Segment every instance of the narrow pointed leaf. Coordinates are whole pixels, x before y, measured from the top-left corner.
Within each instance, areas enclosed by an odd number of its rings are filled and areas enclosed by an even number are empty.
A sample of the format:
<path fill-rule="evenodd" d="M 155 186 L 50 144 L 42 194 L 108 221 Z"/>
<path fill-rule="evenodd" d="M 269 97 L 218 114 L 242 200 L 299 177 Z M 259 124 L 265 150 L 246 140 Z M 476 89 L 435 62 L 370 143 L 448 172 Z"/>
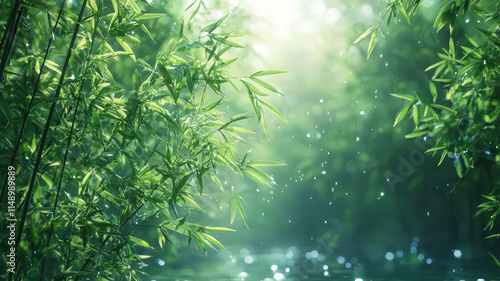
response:
<path fill-rule="evenodd" d="M 267 108 L 277 116 L 279 117 L 286 122 L 287 122 L 287 121 L 281 114 L 278 110 L 269 104 L 261 100 L 260 103 Z"/>
<path fill-rule="evenodd" d="M 391 95 L 398 98 L 407 100 L 412 101 L 416 100 L 415 99 L 413 96 L 405 94 L 392 94 L 391 92 L 390 96 Z"/>
<path fill-rule="evenodd" d="M 368 50 L 367 58 L 368 60 L 376 44 L 377 40 L 378 33 L 379 29 L 379 27 L 377 27 L 372 34 L 371 38 L 368 48 Z"/>
<path fill-rule="evenodd" d="M 354 44 L 355 44 L 363 39 L 376 29 L 378 27 L 375 25 L 373 26 L 368 29 L 356 39 L 353 43 Z"/>
<path fill-rule="evenodd" d="M 397 125 L 407 114 L 412 106 L 413 106 L 414 102 L 410 103 L 402 109 L 402 110 L 398 115 L 396 118 L 395 122 L 393 126 L 393 127 Z"/>
<path fill-rule="evenodd" d="M 269 70 L 265 71 L 260 71 L 256 72 L 250 76 L 250 78 L 254 77 L 263 76 L 272 75 L 276 74 L 287 73 L 287 71 L 277 70 Z"/>

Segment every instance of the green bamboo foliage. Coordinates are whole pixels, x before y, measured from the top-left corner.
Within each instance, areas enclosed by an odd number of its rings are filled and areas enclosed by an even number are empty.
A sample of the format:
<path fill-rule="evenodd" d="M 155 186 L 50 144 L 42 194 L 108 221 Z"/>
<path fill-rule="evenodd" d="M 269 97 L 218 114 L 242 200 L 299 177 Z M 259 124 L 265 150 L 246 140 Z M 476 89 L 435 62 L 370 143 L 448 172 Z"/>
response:
<path fill-rule="evenodd" d="M 1 276 L 17 280 L 74 279 L 139 279 L 143 273 L 144 261 L 157 245 L 161 248 L 172 247 L 172 232 L 185 235 L 189 243 L 206 252 L 209 248 L 227 250 L 210 232 L 234 231 L 228 228 L 205 226 L 189 222 L 190 214 L 204 211 L 197 201 L 200 196 L 205 196 L 204 187 L 208 178 L 218 186 L 217 170 L 223 167 L 247 176 L 267 186 L 273 180 L 259 168 L 282 164 L 270 161 L 250 160 L 235 147 L 246 140 L 240 135 L 252 132 L 237 125 L 240 121 L 254 116 L 267 134 L 263 109 L 284 118 L 266 99 L 268 93 L 282 93 L 262 79 L 267 75 L 279 74 L 284 71 L 260 71 L 246 78 L 233 78 L 225 68 L 237 60 L 224 55 L 229 49 L 243 47 L 233 40 L 238 36 L 222 28 L 228 15 L 203 28 L 196 28 L 195 16 L 204 6 L 203 1 L 196 1 L 178 17 L 189 19 L 179 22 L 180 28 L 168 34 L 168 40 L 154 57 L 140 57 L 139 45 L 155 40 L 148 28 L 151 21 L 159 25 L 167 16 L 146 1 L 122 0 L 85 0 L 76 4 L 63 1 L 30 1 L 3 7 L 17 13 L 22 9 L 21 25 L 16 25 L 17 16 L 8 22 L 5 35 L 17 28 L 17 41 L 2 40 L 2 53 L 9 53 L 1 85 L 0 116 L 3 125 L 0 138 L 2 169 L 9 165 L 16 166 L 17 209 L 18 227 L 16 246 L 17 259 L 16 274 Z M 231 115 L 219 109 L 227 105 L 228 99 L 224 84 L 238 92 L 246 88 L 253 112 Z M 135 90 L 124 89 L 113 70 L 122 63 L 136 67 L 136 74 L 131 75 L 136 83 Z M 240 196 L 234 195 L 233 205 L 248 227 Z M 5 234 L 6 199 L 2 196 L 2 230 Z M 157 242 L 141 236 L 152 229 L 157 233 Z M 2 239 L 2 249 L 6 249 L 7 241 Z M 5 263 L 7 253 L 3 251 L 2 256 Z"/>
<path fill-rule="evenodd" d="M 439 60 L 424 70 L 432 74 L 427 93 L 417 92 L 413 95 L 403 94 L 390 94 L 397 98 L 405 100 L 405 105 L 396 117 L 394 127 L 407 116 L 413 119 L 414 131 L 404 136 L 408 138 L 432 138 L 436 144 L 426 152 L 440 153 L 439 166 L 447 156 L 452 158 L 459 179 L 455 184 L 453 190 L 457 187 L 471 170 L 482 162 L 486 162 L 496 174 L 500 157 L 498 145 L 500 141 L 499 125 L 500 105 L 500 40 L 499 36 L 500 20 L 500 5 L 498 1 L 450 0 L 441 2 L 433 27 L 438 31 L 446 27 L 449 29 L 449 38 L 447 46 L 443 47 L 443 52 L 438 53 Z M 465 43 L 459 44 L 454 38 L 455 21 L 465 15 L 472 12 L 485 23 L 483 28 L 476 28 L 482 40 L 478 42 L 472 38 L 473 34 L 465 34 Z M 492 229 L 500 209 L 498 202 L 498 181 L 488 186 L 491 194 L 482 196 L 488 201 L 478 206 L 477 215 L 486 214 L 487 221 L 485 229 Z M 391 18 L 396 19 L 399 14 L 410 23 L 409 16 L 415 13 L 421 1 L 405 1 L 395 0 L 388 4 L 384 17 L 388 17 L 388 26 Z M 371 27 L 357 39 L 355 43 L 371 33 L 375 34 L 378 27 Z M 368 57 L 373 49 L 370 41 Z M 485 238 L 499 237 L 496 234 Z M 495 263 L 500 265 L 494 256 Z"/>

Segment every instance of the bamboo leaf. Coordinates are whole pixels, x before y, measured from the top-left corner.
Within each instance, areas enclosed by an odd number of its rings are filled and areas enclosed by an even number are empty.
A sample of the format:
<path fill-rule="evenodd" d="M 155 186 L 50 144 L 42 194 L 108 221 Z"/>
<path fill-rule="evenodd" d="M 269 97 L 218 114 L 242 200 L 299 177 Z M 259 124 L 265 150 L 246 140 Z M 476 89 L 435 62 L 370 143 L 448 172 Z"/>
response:
<path fill-rule="evenodd" d="M 250 76 L 250 78 L 254 77 L 263 76 L 272 75 L 276 74 L 287 73 L 287 71 L 275 70 L 269 70 L 265 71 L 260 71 L 256 72 Z"/>
<path fill-rule="evenodd" d="M 208 232 L 234 232 L 235 230 L 229 228 L 221 227 L 213 227 L 205 226 L 204 228 L 203 226 L 203 231 Z"/>
<path fill-rule="evenodd" d="M 407 100 L 411 101 L 415 101 L 415 98 L 413 96 L 405 94 L 389 94 L 391 95 L 398 98 Z"/>
<path fill-rule="evenodd" d="M 410 25 L 410 20 L 405 10 L 401 1 L 402 0 L 397 0 L 397 1 L 396 5 L 398 9 L 403 16 L 407 21 Z"/>
<path fill-rule="evenodd" d="M 163 16 L 167 15 L 166 14 L 160 13 L 147 13 L 145 14 L 140 15 L 136 17 L 135 16 L 135 20 L 146 20 L 156 18 Z"/>
<path fill-rule="evenodd" d="M 441 156 L 440 161 L 439 160 L 438 166 L 442 163 L 444 159 L 448 152 L 448 149 L 444 149 Z"/>
<path fill-rule="evenodd" d="M 93 172 L 93 170 L 89 171 L 83 179 L 82 182 L 82 186 L 86 186 L 85 185 L 89 179 Z"/>
<path fill-rule="evenodd" d="M 368 48 L 367 60 L 370 56 L 376 44 L 377 40 L 378 33 L 379 29 L 379 27 L 377 27 L 372 34 Z"/>
<path fill-rule="evenodd" d="M 419 115 L 418 108 L 416 104 L 413 104 L 413 108 L 412 117 L 414 121 L 416 127 L 418 128 L 419 126 Z"/>
<path fill-rule="evenodd" d="M 498 267 L 499 266 L 500 268 L 500 262 L 492 253 L 488 252 L 490 255 L 494 260 Z M 493 236 L 495 236 L 494 234 Z M 489 238 L 488 236 L 487 238 Z"/>
<path fill-rule="evenodd" d="M 402 109 L 402 110 L 398 115 L 396 118 L 395 122 L 393 126 L 393 127 L 397 125 L 407 114 L 412 106 L 413 106 L 414 102 L 410 103 Z"/>
<path fill-rule="evenodd" d="M 363 39 L 367 36 L 377 28 L 377 25 L 375 25 L 373 26 L 368 29 L 356 39 L 353 43 L 354 44 L 355 44 Z"/>
<path fill-rule="evenodd" d="M 446 64 L 446 62 L 442 60 L 443 61 L 440 61 L 431 65 L 432 66 L 427 67 L 424 71 L 426 72 L 439 66 L 443 65 L 445 62 Z"/>
<path fill-rule="evenodd" d="M 149 245 L 149 243 L 144 240 L 141 239 L 136 237 L 130 236 L 129 237 L 129 241 L 137 245 L 139 245 L 148 248 L 154 249 L 153 247 Z"/>
<path fill-rule="evenodd" d="M 210 235 L 206 233 L 200 233 L 201 237 L 202 236 L 209 241 L 216 245 L 220 248 L 224 250 L 228 253 L 230 253 L 219 241 Z"/>
<path fill-rule="evenodd" d="M 461 178 L 463 177 L 463 173 L 462 171 L 463 169 L 462 164 L 460 158 L 457 158 L 455 164 L 456 171 L 458 176 Z"/>
<path fill-rule="evenodd" d="M 243 173 L 256 181 L 269 187 L 271 187 L 272 186 L 268 183 L 272 181 L 272 180 L 268 175 L 261 171 L 251 166 L 247 166 L 247 169 L 245 169 L 244 168 Z"/>
<path fill-rule="evenodd" d="M 59 74 L 61 74 L 60 67 L 58 64 L 52 61 L 47 59 L 46 61 L 45 59 L 45 66 L 46 66 L 50 69 L 58 73 Z"/>
<path fill-rule="evenodd" d="M 132 8 L 135 13 L 140 14 L 141 14 L 141 11 L 137 4 L 136 4 L 134 0 L 128 0 L 127 2 L 131 8 Z"/>
<path fill-rule="evenodd" d="M 117 41 L 122 47 L 130 56 L 134 61 L 135 62 L 136 62 L 136 58 L 132 50 L 129 45 L 120 38 L 118 37 L 115 38 Z"/>
<path fill-rule="evenodd" d="M 285 163 L 273 161 L 263 160 L 253 160 L 255 161 L 250 161 L 246 163 L 246 165 L 251 166 L 282 166 L 286 165 Z"/>
<path fill-rule="evenodd" d="M 211 33 L 221 25 L 224 20 L 228 17 L 230 13 L 227 14 L 216 22 L 216 23 L 208 25 L 209 26 L 204 27 L 201 31 L 201 32 L 205 32 Z"/>
<path fill-rule="evenodd" d="M 192 205 L 194 207 L 202 212 L 205 212 L 205 210 L 200 207 L 193 199 L 187 196 L 184 196 L 183 199 L 184 200 L 188 203 Z"/>
<path fill-rule="evenodd" d="M 415 132 L 405 135 L 405 138 L 413 138 L 424 135 L 430 133 L 430 131 L 418 131 L 420 132 Z"/>
<path fill-rule="evenodd" d="M 450 111 L 454 113 L 458 113 L 456 111 L 449 108 L 445 106 L 438 104 L 430 104 L 430 106 L 436 108 Z"/>
<path fill-rule="evenodd" d="M 141 24 L 140 26 L 143 31 L 147 34 L 150 39 L 156 43 L 156 42 L 147 28 L 144 24 Z"/>
<path fill-rule="evenodd" d="M 216 35 L 211 35 L 210 38 L 212 38 L 214 40 L 229 46 L 239 48 L 244 48 L 243 46 L 236 43 L 228 40 L 221 37 L 215 36 Z"/>
<path fill-rule="evenodd" d="M 133 43 L 141 43 L 141 41 L 134 37 L 130 35 L 127 35 L 123 36 L 117 36 L 117 38 L 119 38 L 125 41 Z M 131 49 L 130 52 L 132 52 Z"/>
<path fill-rule="evenodd" d="M 231 210 L 230 224 L 232 224 L 235 218 L 236 210 L 236 205 L 234 201 L 235 200 L 233 196 L 233 198 Z"/>
<path fill-rule="evenodd" d="M 266 136 L 266 137 L 269 142 L 269 134 L 267 125 L 264 114 L 261 114 L 262 110 L 263 109 L 259 106 L 257 106 L 258 110 L 259 113 L 258 113 L 260 124 L 261 124 Z"/>
<path fill-rule="evenodd" d="M 428 149 L 425 153 L 429 152 L 433 152 L 441 149 L 445 149 L 447 147 L 445 146 L 438 146 L 440 147 L 435 147 Z"/>
<path fill-rule="evenodd" d="M 195 14 L 198 14 L 200 8 L 202 3 L 202 1 L 200 1 L 197 7 L 190 17 L 188 21 L 188 25 L 190 23 L 192 19 L 197 15 Z"/>
<path fill-rule="evenodd" d="M 231 223 L 232 223 L 234 219 L 234 215 L 236 210 L 237 209 L 247 229 L 249 229 L 245 212 L 243 207 L 241 203 L 242 198 L 239 196 L 233 196 L 232 208 L 231 219 Z"/>
<path fill-rule="evenodd" d="M 271 85 L 262 80 L 255 77 L 251 77 L 252 80 L 262 86 L 269 90 L 279 94 L 279 95 L 284 96 L 280 91 Z"/>
<path fill-rule="evenodd" d="M 281 114 L 278 110 L 269 104 L 261 100 L 260 99 L 260 103 L 271 111 L 276 115 L 286 122 L 288 122 Z"/>
<path fill-rule="evenodd" d="M 429 82 L 429 86 L 430 92 L 433 97 L 433 101 L 435 104 L 437 97 L 437 92 L 435 84 L 430 81 Z"/>

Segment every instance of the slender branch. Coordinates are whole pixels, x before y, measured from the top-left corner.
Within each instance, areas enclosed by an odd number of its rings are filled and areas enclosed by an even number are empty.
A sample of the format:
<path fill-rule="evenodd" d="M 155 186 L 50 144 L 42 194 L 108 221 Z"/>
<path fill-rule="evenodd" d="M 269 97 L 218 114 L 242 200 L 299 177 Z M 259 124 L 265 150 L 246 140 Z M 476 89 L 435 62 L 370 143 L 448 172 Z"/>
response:
<path fill-rule="evenodd" d="M 72 125 L 68 139 L 65 152 L 58 184 L 57 187 L 57 191 L 54 204 L 52 213 L 53 213 L 52 217 L 54 218 L 56 217 L 58 200 L 60 193 L 62 184 L 62 180 L 64 176 L 64 172 L 67 160 L 67 157 L 69 153 L 69 149 L 71 145 L 72 137 L 74 132 L 76 120 L 77 112 L 78 112 L 79 104 L 81 100 L 82 90 L 84 82 L 82 81 L 79 91 L 78 99 L 76 104 L 74 113 L 72 121 Z M 40 280 L 43 280 L 43 275 L 45 267 L 45 264 L 47 256 L 44 256 L 42 263 L 41 271 Z M 52 231 L 53 229 L 51 225 L 46 245 L 47 247 L 50 246 L 51 236 L 52 238 Z"/>

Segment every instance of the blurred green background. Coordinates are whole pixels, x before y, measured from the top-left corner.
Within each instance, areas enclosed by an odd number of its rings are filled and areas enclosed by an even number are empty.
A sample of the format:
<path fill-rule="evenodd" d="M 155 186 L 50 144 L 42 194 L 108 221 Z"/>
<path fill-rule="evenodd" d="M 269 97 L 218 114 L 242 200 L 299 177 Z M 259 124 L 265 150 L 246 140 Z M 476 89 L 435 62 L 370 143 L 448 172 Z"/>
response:
<path fill-rule="evenodd" d="M 190 218 L 195 223 L 232 227 L 238 231 L 216 236 L 232 254 L 210 251 L 207 256 L 188 245 L 185 237 L 174 237 L 176 244 L 155 252 L 150 264 L 151 280 L 231 280 L 235 278 L 251 280 L 274 279 L 348 279 L 394 275 L 407 277 L 413 274 L 416 280 L 425 280 L 430 276 L 441 278 L 455 277 L 480 278 L 496 275 L 495 265 L 488 253 L 500 254 L 497 240 L 483 238 L 498 231 L 483 231 L 486 218 L 474 216 L 488 182 L 495 178 L 488 167 L 479 166 L 451 193 L 457 178 L 452 159 L 447 159 L 438 167 L 439 159 L 423 152 L 434 144 L 432 139 L 405 139 L 404 135 L 413 131 L 409 119 L 393 128 L 394 120 L 404 103 L 389 94 L 419 92 L 429 97 L 428 82 L 432 75 L 423 71 L 437 60 L 437 52 L 448 44 L 449 33 L 443 29 L 439 32 L 432 28 L 441 1 L 425 1 L 410 25 L 403 20 L 384 28 L 370 59 L 366 60 L 367 40 L 354 45 L 354 40 L 368 28 L 381 20 L 380 12 L 386 4 L 382 1 L 298 0 L 205 0 L 206 7 L 194 19 L 201 27 L 231 12 L 224 27 L 249 36 L 234 40 L 247 49 L 231 50 L 227 57 L 242 56 L 231 68 L 235 76 L 248 75 L 262 69 L 288 70 L 287 74 L 268 76 L 265 80 L 281 90 L 286 97 L 272 96 L 267 99 L 281 111 L 288 123 L 268 114 L 269 141 L 261 130 L 248 137 L 255 155 L 263 159 L 284 162 L 287 166 L 265 169 L 272 175 L 275 182 L 272 189 L 223 170 L 219 173 L 225 192 L 212 193 L 219 188 L 214 185 L 205 187 L 208 195 L 200 204 L 208 213 Z M 177 33 L 183 18 L 177 16 L 193 1 L 155 1 L 151 3 L 170 16 L 153 20 L 150 29 L 157 43 L 146 40 L 146 35 L 140 34 L 143 46 L 135 48 L 146 61 L 154 61 L 156 52 L 171 35 Z M 480 38 L 475 29 L 482 24 L 470 13 L 457 20 L 455 40 L 465 40 L 464 33 Z M 232 193 L 244 197 L 249 230 L 238 217 L 229 225 Z M 251 112 L 245 96 L 234 93 L 228 111 L 244 110 Z M 132 91 L 143 74 L 138 71 L 134 77 L 116 77 L 117 81 Z M 113 70 L 134 68 L 132 60 L 120 59 Z M 247 122 L 249 130 L 256 128 L 255 120 Z M 149 237 L 154 241 L 157 232 L 151 232 Z M 193 7 L 184 14 L 192 14 Z"/>

